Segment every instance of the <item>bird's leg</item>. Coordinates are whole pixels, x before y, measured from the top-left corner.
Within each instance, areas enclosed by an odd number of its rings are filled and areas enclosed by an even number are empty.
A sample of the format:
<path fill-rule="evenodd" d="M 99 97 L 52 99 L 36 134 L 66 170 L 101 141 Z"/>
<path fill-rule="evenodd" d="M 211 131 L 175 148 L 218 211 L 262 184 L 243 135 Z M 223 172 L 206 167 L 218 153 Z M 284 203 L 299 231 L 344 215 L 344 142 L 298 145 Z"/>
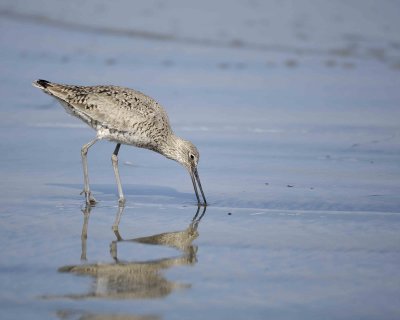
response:
<path fill-rule="evenodd" d="M 88 168 L 87 161 L 87 157 L 88 149 L 93 145 L 100 139 L 96 138 L 95 139 L 84 145 L 81 150 L 82 163 L 83 167 L 84 179 L 84 189 L 81 194 L 83 193 L 85 194 L 86 204 L 88 205 L 92 205 L 96 203 L 97 202 L 93 196 L 91 194 L 89 185 Z"/>
<path fill-rule="evenodd" d="M 119 206 L 124 206 L 125 202 L 125 198 L 123 192 L 120 178 L 118 166 L 118 153 L 121 145 L 122 144 L 118 143 L 113 153 L 111 158 L 115 176 L 117 184 L 119 197 Z"/>

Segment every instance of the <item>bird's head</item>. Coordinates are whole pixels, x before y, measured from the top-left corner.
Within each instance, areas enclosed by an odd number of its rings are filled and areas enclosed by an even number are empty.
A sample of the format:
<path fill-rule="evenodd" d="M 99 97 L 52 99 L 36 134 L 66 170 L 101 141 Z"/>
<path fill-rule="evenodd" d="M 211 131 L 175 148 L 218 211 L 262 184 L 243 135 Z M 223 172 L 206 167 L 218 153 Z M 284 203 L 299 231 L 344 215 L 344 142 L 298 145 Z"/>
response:
<path fill-rule="evenodd" d="M 204 201 L 203 205 L 207 205 L 200 181 L 197 168 L 200 156 L 198 151 L 195 145 L 189 141 L 180 138 L 174 135 L 169 146 L 171 147 L 163 152 L 165 156 L 180 163 L 182 165 L 187 169 L 191 177 L 199 206 L 201 204 L 199 196 L 197 190 L 197 183 L 201 193 Z"/>
<path fill-rule="evenodd" d="M 183 166 L 189 170 L 193 170 L 193 169 L 197 168 L 199 160 L 199 153 L 195 145 L 189 141 L 183 140 L 180 145 L 179 150 L 179 158 L 178 162 L 182 164 Z"/>

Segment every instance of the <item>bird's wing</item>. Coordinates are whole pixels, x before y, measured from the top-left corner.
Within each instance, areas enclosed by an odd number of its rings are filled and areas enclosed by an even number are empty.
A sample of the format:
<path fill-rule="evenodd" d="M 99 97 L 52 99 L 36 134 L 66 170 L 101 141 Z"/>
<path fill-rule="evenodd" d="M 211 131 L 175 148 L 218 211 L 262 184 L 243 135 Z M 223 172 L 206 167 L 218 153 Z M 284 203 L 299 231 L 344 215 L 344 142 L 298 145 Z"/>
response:
<path fill-rule="evenodd" d="M 168 124 L 166 113 L 156 101 L 140 92 L 131 89 L 114 86 L 73 86 L 52 83 L 46 87 L 46 91 L 60 100 L 65 103 L 71 108 L 73 113 L 84 120 L 88 118 L 93 122 L 101 123 L 99 124 L 120 130 L 128 130 L 138 124 L 149 121 L 161 129 L 163 127 Z"/>

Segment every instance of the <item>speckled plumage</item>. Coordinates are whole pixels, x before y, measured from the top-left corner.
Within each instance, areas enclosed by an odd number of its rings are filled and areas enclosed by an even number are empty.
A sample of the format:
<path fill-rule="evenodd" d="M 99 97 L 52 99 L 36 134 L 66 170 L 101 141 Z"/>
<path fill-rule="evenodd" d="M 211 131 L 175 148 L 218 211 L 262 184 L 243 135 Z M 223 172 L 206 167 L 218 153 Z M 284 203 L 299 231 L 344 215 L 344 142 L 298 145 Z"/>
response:
<path fill-rule="evenodd" d="M 63 105 L 67 112 L 79 118 L 96 130 L 101 138 L 149 149 L 156 151 L 162 144 L 166 143 L 169 137 L 172 133 L 166 112 L 155 100 L 135 90 L 116 86 L 80 86 L 52 84 L 45 89 L 60 101 Z"/>
<path fill-rule="evenodd" d="M 114 153 L 113 164 L 116 176 L 121 203 L 125 201 L 120 184 L 117 163 L 117 156 L 120 144 L 126 144 L 155 151 L 167 157 L 180 163 L 188 169 L 191 175 L 199 205 L 200 202 L 194 181 L 194 176 L 199 181 L 197 169 L 199 154 L 196 147 L 190 142 L 176 136 L 170 126 L 167 114 L 161 105 L 150 97 L 136 90 L 117 86 L 80 86 L 52 83 L 45 80 L 37 80 L 32 84 L 48 94 L 56 98 L 64 107 L 68 113 L 79 118 L 97 131 L 97 138 L 82 148 L 82 159 L 84 167 L 85 185 L 85 193 L 87 197 L 87 202 L 94 202 L 94 198 L 90 198 L 90 192 L 88 182 L 86 156 L 88 150 L 98 139 L 104 139 L 118 143 Z M 206 206 L 206 202 L 199 182 L 199 186 Z"/>

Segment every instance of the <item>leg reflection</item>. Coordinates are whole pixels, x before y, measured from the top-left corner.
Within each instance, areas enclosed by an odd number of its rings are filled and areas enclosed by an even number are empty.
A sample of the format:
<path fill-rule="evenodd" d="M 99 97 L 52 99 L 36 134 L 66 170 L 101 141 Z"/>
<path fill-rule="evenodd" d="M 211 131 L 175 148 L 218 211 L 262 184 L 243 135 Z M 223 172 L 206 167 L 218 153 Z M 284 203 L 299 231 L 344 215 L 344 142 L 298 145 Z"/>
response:
<path fill-rule="evenodd" d="M 84 220 L 82 228 L 81 237 L 81 261 L 86 261 L 87 259 L 87 241 L 88 227 L 88 223 L 91 210 L 91 206 L 90 205 L 86 205 L 84 209 L 81 210 L 84 216 Z"/>

